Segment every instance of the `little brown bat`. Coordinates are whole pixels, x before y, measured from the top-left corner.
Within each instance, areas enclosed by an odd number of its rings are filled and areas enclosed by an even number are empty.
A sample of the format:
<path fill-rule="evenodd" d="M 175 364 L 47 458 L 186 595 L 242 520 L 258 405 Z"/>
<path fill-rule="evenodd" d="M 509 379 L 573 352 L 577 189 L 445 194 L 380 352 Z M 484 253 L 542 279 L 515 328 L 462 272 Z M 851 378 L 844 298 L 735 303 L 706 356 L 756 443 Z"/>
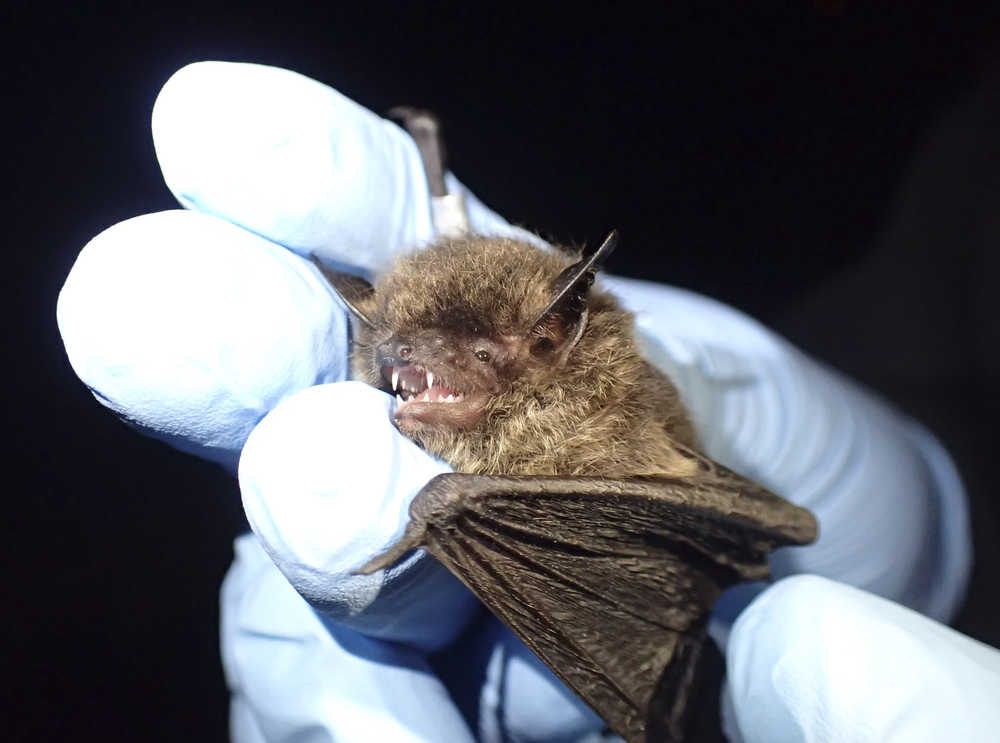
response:
<path fill-rule="evenodd" d="M 434 478 L 414 497 L 404 538 L 358 571 L 368 573 L 390 565 L 412 549 L 422 547 L 448 567 L 614 730 L 631 743 L 683 740 L 686 704 L 693 688 L 707 613 L 724 586 L 767 577 L 766 555 L 777 546 L 812 542 L 817 529 L 813 515 L 702 456 L 675 386 L 638 353 L 631 317 L 611 295 L 592 287 L 597 270 L 618 241 L 614 232 L 597 249 L 571 257 L 507 238 L 453 237 L 399 258 L 372 286 L 360 278 L 323 270 L 355 318 L 352 375 L 398 397 L 395 422 L 401 431 L 457 471 Z M 437 119 L 428 112 L 404 107 L 395 110 L 404 119 L 423 159 L 439 232 L 467 230 L 466 214 L 436 217 L 448 199 Z"/>
<path fill-rule="evenodd" d="M 617 241 L 614 232 L 601 247 L 576 259 L 511 239 L 472 237 L 446 239 L 401 257 L 371 286 L 356 277 L 327 273 L 357 320 L 352 375 L 398 397 L 395 422 L 402 432 L 462 473 L 436 477 L 415 497 L 405 538 L 361 569 L 367 573 L 389 565 L 411 549 L 422 546 L 443 562 L 617 732 L 631 742 L 682 740 L 685 708 L 703 637 L 704 618 L 722 588 L 738 581 L 767 577 L 766 554 L 778 545 L 807 543 L 816 537 L 813 516 L 699 454 L 689 420 L 673 384 L 640 355 L 633 336 L 633 319 L 611 295 L 592 287 L 596 269 Z"/>
<path fill-rule="evenodd" d="M 567 259 L 516 240 L 469 238 L 448 240 L 403 257 L 378 282 L 376 291 L 353 303 L 373 324 L 362 330 L 355 346 L 353 375 L 399 397 L 395 420 L 401 431 L 463 473 L 502 475 L 694 476 L 696 467 L 689 457 L 678 454 L 677 443 L 693 445 L 692 431 L 673 385 L 640 356 L 632 335 L 631 318 L 609 294 L 587 290 L 594 274 L 569 289 L 553 308 L 553 287 L 580 269 L 567 266 Z M 603 252 L 609 252 L 614 239 L 610 237 Z"/>

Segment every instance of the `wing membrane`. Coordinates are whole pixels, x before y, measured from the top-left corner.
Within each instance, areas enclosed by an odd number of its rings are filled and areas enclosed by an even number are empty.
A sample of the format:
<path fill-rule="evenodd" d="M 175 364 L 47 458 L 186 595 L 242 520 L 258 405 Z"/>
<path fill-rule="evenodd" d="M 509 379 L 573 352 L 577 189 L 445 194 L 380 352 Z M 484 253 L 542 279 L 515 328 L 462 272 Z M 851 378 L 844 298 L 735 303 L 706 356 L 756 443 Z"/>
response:
<path fill-rule="evenodd" d="M 567 684 L 630 743 L 681 740 L 684 709 L 702 642 L 704 617 L 723 588 L 737 581 L 767 576 L 766 555 L 778 545 L 810 542 L 817 530 L 812 515 L 693 452 L 701 471 L 694 480 L 543 477 L 503 477 L 451 474 L 437 476 L 415 497 L 405 538 L 361 570 L 366 573 L 390 564 L 407 550 L 423 546 L 449 568 Z"/>

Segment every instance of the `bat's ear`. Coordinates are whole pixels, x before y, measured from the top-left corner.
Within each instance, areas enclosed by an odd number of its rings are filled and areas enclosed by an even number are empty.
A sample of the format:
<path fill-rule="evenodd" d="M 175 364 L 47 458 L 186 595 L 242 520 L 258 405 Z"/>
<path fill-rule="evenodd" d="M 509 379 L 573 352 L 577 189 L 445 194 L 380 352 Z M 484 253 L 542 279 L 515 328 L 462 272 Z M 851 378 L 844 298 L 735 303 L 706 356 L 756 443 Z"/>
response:
<path fill-rule="evenodd" d="M 323 275 L 329 282 L 345 306 L 353 316 L 369 329 L 376 327 L 368 314 L 374 298 L 374 287 L 362 277 L 332 269 L 322 264 L 315 256 L 311 256 L 312 261 Z"/>
<path fill-rule="evenodd" d="M 573 346 L 582 334 L 587 321 L 587 296 L 596 274 L 603 262 L 616 246 L 619 238 L 618 232 L 613 230 L 598 248 L 585 251 L 581 260 L 563 270 L 552 282 L 552 298 L 530 327 L 533 333 L 541 332 L 557 349 L 566 351 Z"/>

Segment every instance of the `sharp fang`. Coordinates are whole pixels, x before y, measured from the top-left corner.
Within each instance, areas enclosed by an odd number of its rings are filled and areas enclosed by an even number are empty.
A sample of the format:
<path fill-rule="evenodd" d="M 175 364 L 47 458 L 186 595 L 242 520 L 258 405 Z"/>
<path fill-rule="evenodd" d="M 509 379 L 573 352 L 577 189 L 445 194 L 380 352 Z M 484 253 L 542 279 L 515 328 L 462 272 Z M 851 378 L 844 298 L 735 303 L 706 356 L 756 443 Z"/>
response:
<path fill-rule="evenodd" d="M 395 397 L 396 397 L 396 399 L 399 404 L 403 404 L 405 402 L 401 395 L 397 393 Z"/>
<path fill-rule="evenodd" d="M 454 399 L 454 395 L 450 394 L 445 398 L 446 403 L 447 402 L 454 402 L 455 398 Z"/>
<path fill-rule="evenodd" d="M 395 391 L 398 389 L 399 373 L 398 369 L 395 367 L 393 367 L 392 378 L 392 390 Z"/>
<path fill-rule="evenodd" d="M 423 396 L 422 400 L 426 402 L 430 402 L 430 399 L 429 392 L 425 392 Z"/>
<path fill-rule="evenodd" d="M 434 376 L 432 372 L 428 371 L 426 373 L 427 388 L 429 389 L 433 386 Z"/>

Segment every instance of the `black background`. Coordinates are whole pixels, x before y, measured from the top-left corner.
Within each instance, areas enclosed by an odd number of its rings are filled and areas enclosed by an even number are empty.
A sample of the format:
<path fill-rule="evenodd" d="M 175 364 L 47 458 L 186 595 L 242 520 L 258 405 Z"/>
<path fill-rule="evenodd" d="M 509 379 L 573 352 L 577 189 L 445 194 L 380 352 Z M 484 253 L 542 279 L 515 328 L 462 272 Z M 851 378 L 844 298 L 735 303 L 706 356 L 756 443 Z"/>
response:
<path fill-rule="evenodd" d="M 958 628 L 995 645 L 1000 644 L 998 535 L 992 466 L 1000 329 L 996 288 L 1000 231 L 1000 85 L 997 17 L 950 3 L 934 7 L 874 10 L 832 1 L 774 9 L 668 4 L 654 14 L 625 15 L 617 5 L 547 14 L 539 6 L 488 11 L 471 6 L 323 5 L 307 10 L 280 3 L 267 8 L 100 6 L 75 11 L 31 5 L 6 7 L 5 76 L 7 275 L 9 452 L 6 589 L 5 740 L 55 740 L 96 735 L 115 740 L 223 740 L 228 706 L 218 656 L 218 587 L 231 558 L 231 539 L 244 528 L 237 487 L 228 474 L 132 433 L 95 402 L 69 369 L 55 325 L 55 297 L 80 248 L 99 231 L 124 218 L 175 206 L 159 175 L 149 132 L 149 115 L 158 90 L 174 70 L 193 60 L 257 61 L 292 68 L 334 86 L 376 112 L 404 102 L 432 108 L 443 117 L 453 170 L 487 203 L 510 219 L 564 242 L 596 241 L 615 225 L 625 240 L 610 262 L 611 272 L 669 282 L 712 295 L 756 316 L 804 348 L 881 392 L 939 434 L 956 457 L 973 499 L 978 566 Z"/>

